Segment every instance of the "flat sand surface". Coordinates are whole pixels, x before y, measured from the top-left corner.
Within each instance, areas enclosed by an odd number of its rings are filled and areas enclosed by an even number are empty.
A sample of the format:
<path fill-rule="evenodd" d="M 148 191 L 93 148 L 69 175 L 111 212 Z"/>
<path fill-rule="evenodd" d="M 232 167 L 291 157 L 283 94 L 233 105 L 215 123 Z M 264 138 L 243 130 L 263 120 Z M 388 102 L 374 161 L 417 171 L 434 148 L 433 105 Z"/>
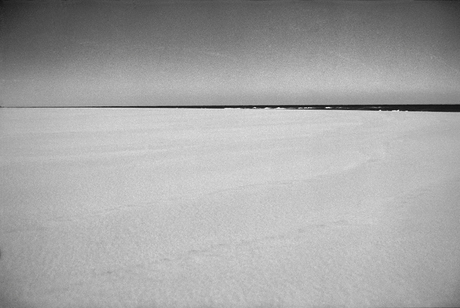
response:
<path fill-rule="evenodd" d="M 42 308 L 83 307 L 214 307 L 407 306 L 459 306 L 460 300 L 460 114 L 350 111 L 125 109 L 1 109 L 0 117 L 0 307 Z"/>

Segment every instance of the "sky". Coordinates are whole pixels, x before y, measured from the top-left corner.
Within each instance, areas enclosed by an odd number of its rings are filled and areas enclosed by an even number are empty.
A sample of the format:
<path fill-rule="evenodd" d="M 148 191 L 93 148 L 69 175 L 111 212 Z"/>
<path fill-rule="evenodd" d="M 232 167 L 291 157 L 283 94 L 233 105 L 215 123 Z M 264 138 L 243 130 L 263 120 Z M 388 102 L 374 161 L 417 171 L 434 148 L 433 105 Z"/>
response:
<path fill-rule="evenodd" d="M 460 103 L 460 2 L 368 1 L 180 1 L 173 2 L 143 1 L 73 1 L 37 2 L 5 1 L 0 10 L 0 106 L 16 106 L 215 105 L 264 104 L 439 104 Z"/>

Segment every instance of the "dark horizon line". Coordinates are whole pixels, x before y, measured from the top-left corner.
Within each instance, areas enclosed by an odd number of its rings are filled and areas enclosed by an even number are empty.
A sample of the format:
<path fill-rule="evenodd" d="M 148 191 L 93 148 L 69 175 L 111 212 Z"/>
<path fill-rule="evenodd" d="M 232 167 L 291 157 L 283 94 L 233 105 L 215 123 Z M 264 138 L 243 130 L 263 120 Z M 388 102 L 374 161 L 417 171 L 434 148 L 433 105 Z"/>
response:
<path fill-rule="evenodd" d="M 87 2 L 87 0 L 0 0 L 0 2 L 11 4 L 10 3 L 22 2 L 31 3 L 55 3 L 59 2 L 63 3 L 74 2 Z M 208 2 L 214 2 L 217 0 L 163 0 L 155 2 L 166 3 L 185 3 Z M 92 2 L 114 2 L 133 3 L 133 4 L 141 2 L 142 3 L 148 3 L 152 1 L 148 0 L 95 0 Z M 457 1 L 455 0 L 380 0 L 376 2 L 417 2 L 450 1 Z M 291 0 L 289 2 L 338 2 L 339 0 Z M 236 2 L 278 2 L 280 0 L 240 0 Z M 339 2 L 375 2 L 375 0 L 341 0 Z M 218 0 L 217 3 L 228 2 L 235 2 L 234 0 Z"/>
<path fill-rule="evenodd" d="M 343 105 L 160 105 L 156 106 L 146 105 L 127 105 L 129 106 L 115 105 L 87 106 L 0 106 L 0 108 L 17 109 L 101 109 L 106 109 L 110 108 L 115 109 L 189 109 L 271 109 L 320 110 L 357 110 L 380 111 L 392 111 L 437 112 L 460 112 L 460 104 L 390 104 L 370 105 L 347 104 Z"/>

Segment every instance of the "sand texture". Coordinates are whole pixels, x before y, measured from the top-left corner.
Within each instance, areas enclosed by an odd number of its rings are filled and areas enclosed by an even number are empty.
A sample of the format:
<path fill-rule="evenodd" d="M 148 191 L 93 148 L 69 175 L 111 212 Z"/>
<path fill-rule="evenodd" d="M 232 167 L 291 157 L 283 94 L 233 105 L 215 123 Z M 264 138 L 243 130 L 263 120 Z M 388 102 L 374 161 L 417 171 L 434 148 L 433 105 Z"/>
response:
<path fill-rule="evenodd" d="M 0 306 L 29 308 L 96 307 L 196 307 L 455 306 L 460 303 L 460 114 L 450 113 L 260 110 L 88 109 L 2 109 L 0 115 Z"/>

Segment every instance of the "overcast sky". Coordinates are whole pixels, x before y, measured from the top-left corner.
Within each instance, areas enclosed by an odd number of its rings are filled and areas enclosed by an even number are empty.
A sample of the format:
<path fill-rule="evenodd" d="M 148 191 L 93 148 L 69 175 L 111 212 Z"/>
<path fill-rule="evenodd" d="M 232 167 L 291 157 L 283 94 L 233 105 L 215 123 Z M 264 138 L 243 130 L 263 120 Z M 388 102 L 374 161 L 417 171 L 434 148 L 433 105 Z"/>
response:
<path fill-rule="evenodd" d="M 358 103 L 362 104 L 395 103 L 460 103 L 460 2 L 355 2 L 321 1 L 316 2 L 258 1 L 225 2 L 183 1 L 179 3 L 138 2 L 124 3 L 81 1 L 64 4 L 19 4 L 11 0 L 1 7 L 0 50 L 0 104 L 4 106 L 83 105 L 282 104 Z"/>

